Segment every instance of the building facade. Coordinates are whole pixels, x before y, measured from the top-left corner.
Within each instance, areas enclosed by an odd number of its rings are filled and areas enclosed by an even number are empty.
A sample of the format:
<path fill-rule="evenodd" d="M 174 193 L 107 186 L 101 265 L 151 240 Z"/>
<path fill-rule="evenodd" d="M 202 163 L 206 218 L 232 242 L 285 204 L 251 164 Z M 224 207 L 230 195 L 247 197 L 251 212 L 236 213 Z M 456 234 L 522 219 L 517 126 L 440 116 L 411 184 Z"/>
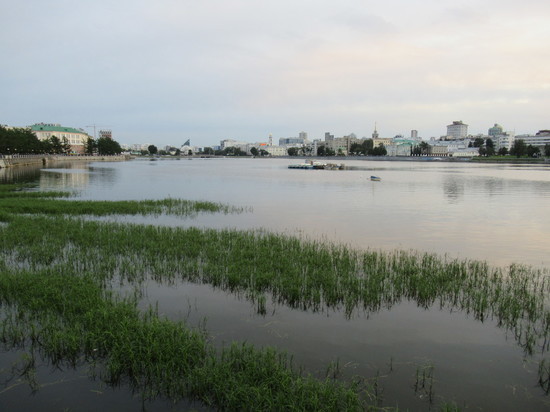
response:
<path fill-rule="evenodd" d="M 500 124 L 495 123 L 494 126 L 488 129 L 488 135 L 491 137 L 495 136 L 502 135 L 504 131 L 502 126 L 498 125 Z"/>
<path fill-rule="evenodd" d="M 71 152 L 77 154 L 85 154 L 85 146 L 89 138 L 91 138 L 84 130 L 61 126 L 60 124 L 52 124 L 38 123 L 40 124 L 35 124 L 30 127 L 32 131 L 37 137 L 41 141 L 47 140 L 54 136 L 63 142 L 65 139 L 70 146 Z"/>
<path fill-rule="evenodd" d="M 550 130 L 541 130 L 534 135 L 528 134 L 520 135 L 516 135 L 515 140 L 523 140 L 526 145 L 531 145 L 537 147 L 541 149 L 545 146 L 550 144 Z"/>
<path fill-rule="evenodd" d="M 453 139 L 461 139 L 465 138 L 468 134 L 468 125 L 464 123 L 461 121 L 453 121 L 453 123 L 449 125 L 447 125 L 447 136 L 451 137 Z"/>

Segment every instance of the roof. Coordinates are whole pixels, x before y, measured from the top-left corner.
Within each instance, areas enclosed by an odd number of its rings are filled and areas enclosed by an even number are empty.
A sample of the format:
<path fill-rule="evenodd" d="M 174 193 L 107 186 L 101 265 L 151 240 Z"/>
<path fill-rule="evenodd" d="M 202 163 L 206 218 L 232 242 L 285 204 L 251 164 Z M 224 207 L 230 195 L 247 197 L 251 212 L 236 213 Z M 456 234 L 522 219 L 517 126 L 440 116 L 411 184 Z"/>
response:
<path fill-rule="evenodd" d="M 77 129 L 69 127 L 65 127 L 60 125 L 42 124 L 36 124 L 31 126 L 31 130 L 34 132 L 40 131 L 55 132 L 78 133 L 88 134 L 86 132 L 80 129 Z"/>

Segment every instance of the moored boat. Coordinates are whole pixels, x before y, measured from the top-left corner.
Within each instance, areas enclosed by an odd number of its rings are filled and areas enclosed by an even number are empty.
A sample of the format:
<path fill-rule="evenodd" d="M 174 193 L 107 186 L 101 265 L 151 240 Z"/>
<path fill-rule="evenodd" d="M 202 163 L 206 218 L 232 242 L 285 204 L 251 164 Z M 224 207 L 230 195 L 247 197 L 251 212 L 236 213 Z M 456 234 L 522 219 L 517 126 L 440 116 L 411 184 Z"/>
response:
<path fill-rule="evenodd" d="M 377 176 L 370 176 L 370 180 L 373 181 L 381 181 L 381 178 Z"/>

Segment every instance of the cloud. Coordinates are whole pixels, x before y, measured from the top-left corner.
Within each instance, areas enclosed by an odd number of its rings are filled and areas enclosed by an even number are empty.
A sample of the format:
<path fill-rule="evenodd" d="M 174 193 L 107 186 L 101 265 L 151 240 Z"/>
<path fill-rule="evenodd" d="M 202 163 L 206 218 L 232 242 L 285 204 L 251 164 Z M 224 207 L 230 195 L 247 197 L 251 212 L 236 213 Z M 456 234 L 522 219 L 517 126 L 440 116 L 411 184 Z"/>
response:
<path fill-rule="evenodd" d="M 163 145 L 183 133 L 208 146 L 229 135 L 251 140 L 271 132 L 292 135 L 304 129 L 314 138 L 331 129 L 370 135 L 375 120 L 384 125 L 383 133 L 391 135 L 417 129 L 426 136 L 443 134 L 447 123 L 460 118 L 471 125 L 471 132 L 484 132 L 492 123 L 509 121 L 526 133 L 547 127 L 549 72 L 544 69 L 548 64 L 550 2 L 526 0 L 519 9 L 516 1 L 430 0 L 415 2 L 392 0 L 385 2 L 351 0 L 342 4 L 321 0 L 262 2 L 243 0 L 213 0 L 206 2 L 176 0 L 96 2 L 42 1 L 13 2 L 1 0 L 0 43 L 4 61 L 0 67 L 0 86 L 5 97 L 0 105 L 1 123 L 24 125 L 39 121 L 62 122 L 78 128 L 93 121 L 116 125 L 112 132 L 127 144 L 138 138 Z"/>

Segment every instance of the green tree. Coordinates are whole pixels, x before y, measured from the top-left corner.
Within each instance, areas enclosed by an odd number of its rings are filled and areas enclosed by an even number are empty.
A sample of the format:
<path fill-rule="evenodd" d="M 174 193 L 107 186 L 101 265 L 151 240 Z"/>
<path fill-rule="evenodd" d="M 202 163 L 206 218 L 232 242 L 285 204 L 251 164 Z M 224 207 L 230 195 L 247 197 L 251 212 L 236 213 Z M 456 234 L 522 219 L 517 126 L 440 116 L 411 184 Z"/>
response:
<path fill-rule="evenodd" d="M 97 143 L 92 137 L 88 137 L 88 138 L 85 143 L 85 147 L 84 152 L 87 154 L 92 155 L 97 149 Z"/>
<path fill-rule="evenodd" d="M 526 148 L 526 152 L 527 156 L 531 157 L 535 157 L 539 155 L 540 155 L 540 148 L 532 145 L 528 145 Z"/>
<path fill-rule="evenodd" d="M 269 156 L 269 152 L 265 151 L 267 150 L 261 149 L 259 153 L 261 154 L 259 155 L 263 157 L 265 156 Z"/>
<path fill-rule="evenodd" d="M 213 148 L 209 147 L 205 147 L 203 150 L 203 153 L 209 155 L 214 155 L 214 151 Z"/>
<path fill-rule="evenodd" d="M 362 153 L 366 155 L 369 154 L 372 149 L 373 149 L 374 145 L 373 139 L 365 139 L 362 143 L 363 148 L 362 149 Z"/>
<path fill-rule="evenodd" d="M 118 142 L 110 138 L 102 137 L 97 140 L 97 150 L 100 155 L 110 155 L 121 154 L 122 150 Z"/>
<path fill-rule="evenodd" d="M 298 156 L 299 150 L 299 149 L 295 147 L 291 147 L 287 149 L 287 152 L 289 156 Z"/>
<path fill-rule="evenodd" d="M 543 152 L 545 156 L 550 156 L 550 144 L 546 144 L 543 149 Z"/>
<path fill-rule="evenodd" d="M 525 155 L 527 147 L 523 139 L 518 139 L 516 140 L 515 140 L 510 150 L 510 154 L 515 156 L 518 158 Z"/>
<path fill-rule="evenodd" d="M 485 144 L 487 148 L 491 147 L 494 148 L 494 143 L 492 139 L 491 138 L 487 138 L 485 142 Z"/>
<path fill-rule="evenodd" d="M 52 136 L 48 139 L 49 143 L 49 153 L 56 154 L 60 154 L 64 153 L 65 148 L 63 143 L 56 135 Z"/>
<path fill-rule="evenodd" d="M 374 156 L 385 156 L 387 153 L 387 151 L 384 145 L 382 144 L 381 144 L 377 147 L 372 149 L 371 154 Z"/>
<path fill-rule="evenodd" d="M 363 154 L 366 152 L 362 143 L 355 142 L 350 145 L 350 154 L 356 155 Z"/>
<path fill-rule="evenodd" d="M 257 148 L 256 147 L 252 147 L 250 150 L 251 154 L 254 156 L 258 156 L 259 154 L 259 152 Z"/>
<path fill-rule="evenodd" d="M 508 155 L 508 148 L 504 147 L 501 147 L 498 151 L 498 155 L 504 156 Z"/>
<path fill-rule="evenodd" d="M 154 145 L 149 145 L 148 148 L 148 153 L 152 155 L 157 154 L 158 150 L 156 146 Z"/>
<path fill-rule="evenodd" d="M 477 147 L 478 148 L 484 145 L 484 139 L 480 137 L 476 137 L 473 143 L 473 147 Z"/>

